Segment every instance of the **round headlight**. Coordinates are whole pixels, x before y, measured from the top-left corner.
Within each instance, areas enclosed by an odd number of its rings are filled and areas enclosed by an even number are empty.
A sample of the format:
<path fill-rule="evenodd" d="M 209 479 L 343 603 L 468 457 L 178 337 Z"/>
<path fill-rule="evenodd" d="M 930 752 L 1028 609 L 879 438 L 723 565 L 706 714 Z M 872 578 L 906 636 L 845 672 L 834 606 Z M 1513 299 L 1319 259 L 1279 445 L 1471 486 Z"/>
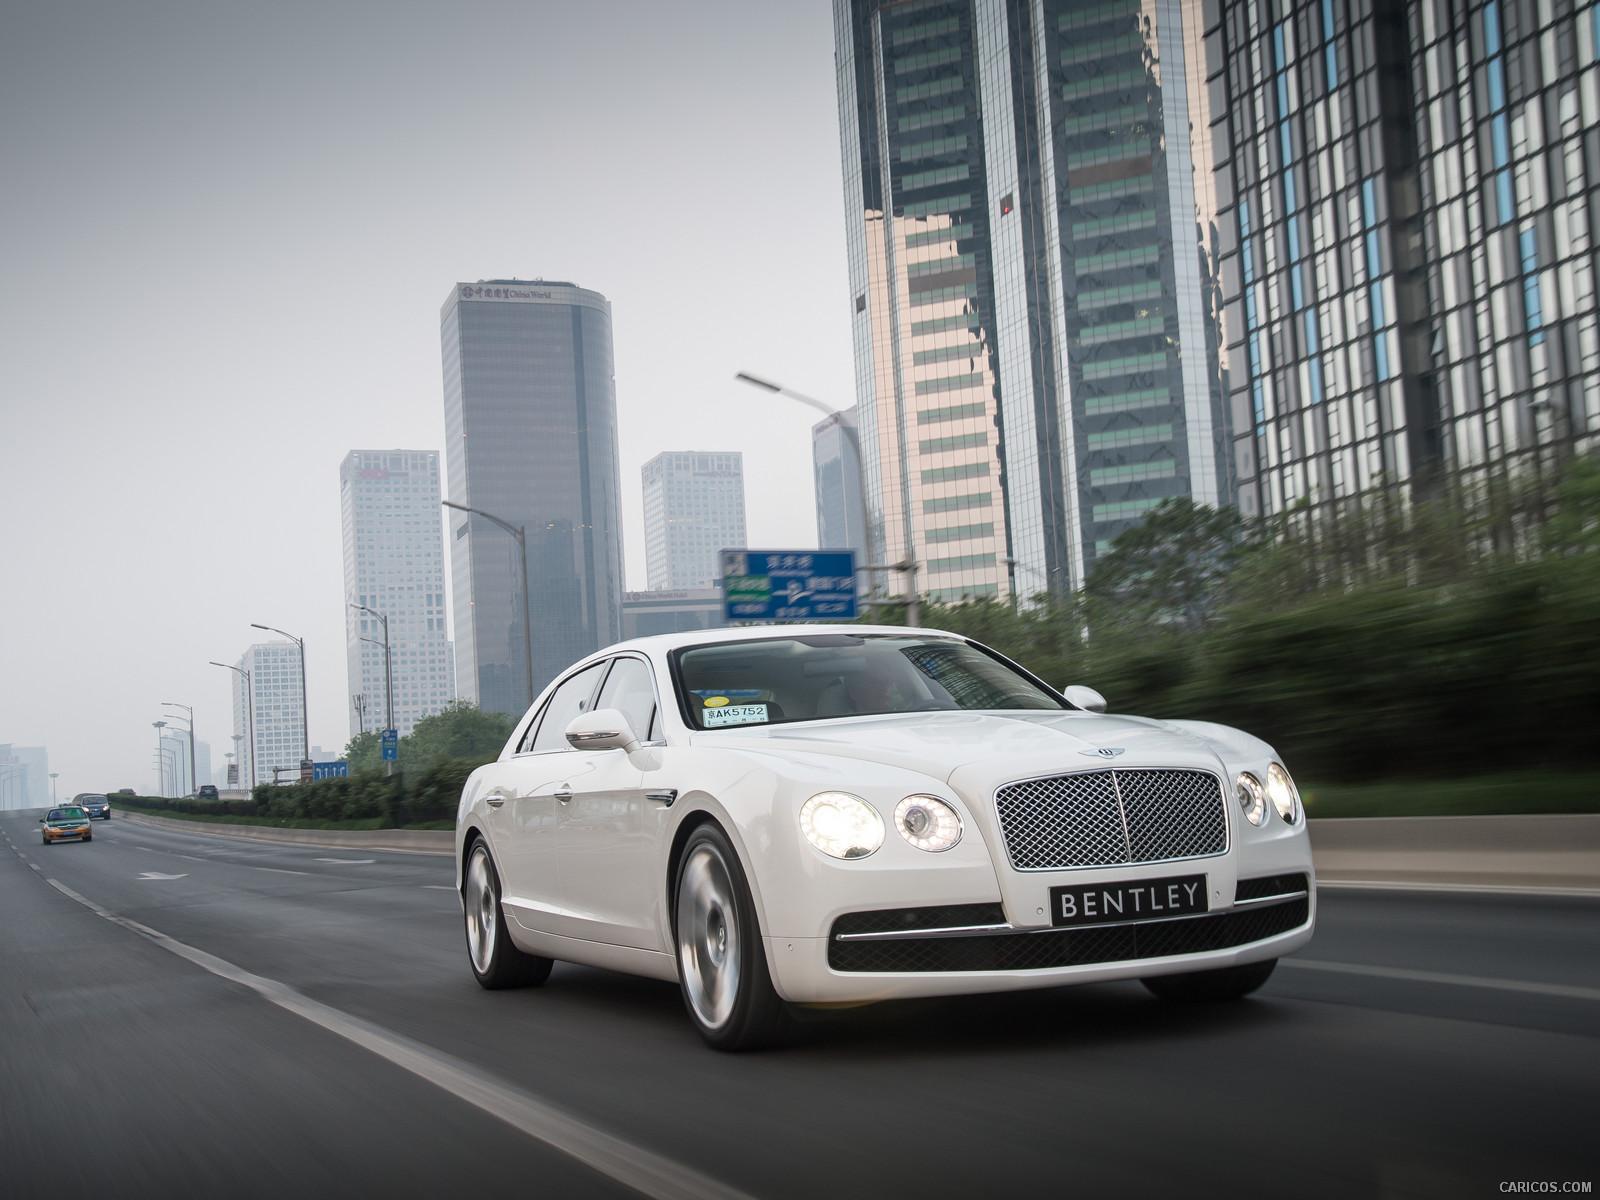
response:
<path fill-rule="evenodd" d="M 1287 771 L 1281 764 L 1273 761 L 1268 768 L 1266 784 L 1266 792 L 1274 807 L 1286 824 L 1294 824 L 1298 817 L 1300 805 L 1298 791 Z"/>
<path fill-rule="evenodd" d="M 835 858 L 849 860 L 869 856 L 881 846 L 884 835 L 883 821 L 877 810 L 858 797 L 844 792 L 825 792 L 812 796 L 802 807 L 799 818 L 802 833 L 815 848 Z"/>
<path fill-rule="evenodd" d="M 1265 791 L 1260 780 L 1248 771 L 1238 774 L 1236 785 L 1238 799 L 1245 816 L 1252 826 L 1261 826 L 1266 818 L 1267 812 Z"/>
<path fill-rule="evenodd" d="M 962 832 L 962 825 L 958 814 L 949 804 L 935 797 L 926 795 L 915 795 L 904 798 L 896 807 L 894 818 L 896 827 L 902 837 L 915 848 L 930 852 L 941 852 L 949 849 L 959 842 Z"/>

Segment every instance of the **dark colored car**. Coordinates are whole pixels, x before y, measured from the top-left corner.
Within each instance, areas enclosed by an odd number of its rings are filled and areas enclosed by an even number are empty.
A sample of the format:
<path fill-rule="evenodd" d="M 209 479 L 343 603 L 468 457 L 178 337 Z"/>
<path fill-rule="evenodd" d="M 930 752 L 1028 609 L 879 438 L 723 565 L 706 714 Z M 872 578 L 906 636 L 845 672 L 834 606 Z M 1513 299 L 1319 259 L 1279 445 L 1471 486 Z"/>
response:
<path fill-rule="evenodd" d="M 111 820 L 111 810 L 109 797 L 103 794 L 80 794 L 74 797 L 73 804 L 83 808 L 86 814 L 92 819 Z"/>
<path fill-rule="evenodd" d="M 197 799 L 213 800 L 217 800 L 219 796 L 218 788 L 215 785 L 208 784 L 204 785 L 200 785 L 196 792 Z"/>
<path fill-rule="evenodd" d="M 120 795 L 135 795 L 137 794 L 135 790 L 131 788 L 123 788 L 118 790 L 115 794 Z"/>

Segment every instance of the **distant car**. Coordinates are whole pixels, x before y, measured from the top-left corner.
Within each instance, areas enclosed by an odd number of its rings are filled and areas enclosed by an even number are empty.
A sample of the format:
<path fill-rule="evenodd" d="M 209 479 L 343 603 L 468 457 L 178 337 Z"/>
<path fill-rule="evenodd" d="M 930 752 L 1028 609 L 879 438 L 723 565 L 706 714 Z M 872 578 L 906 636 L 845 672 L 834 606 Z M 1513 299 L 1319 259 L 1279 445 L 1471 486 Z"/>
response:
<path fill-rule="evenodd" d="M 50 845 L 60 841 L 71 840 L 92 841 L 91 821 L 84 808 L 74 805 L 50 809 L 46 816 L 40 819 L 43 845 Z"/>
<path fill-rule="evenodd" d="M 111 809 L 108 796 L 101 794 L 78 794 L 73 801 L 74 805 L 83 808 L 86 814 L 92 819 L 100 819 L 109 820 L 111 816 Z"/>
<path fill-rule="evenodd" d="M 1314 926 L 1314 871 L 1300 798 L 1275 749 L 1246 733 L 1209 722 L 1105 715 L 1105 699 L 1085 686 L 1056 689 L 980 644 L 939 631 L 847 625 L 697 631 L 638 639 L 595 654 L 561 673 L 519 723 L 497 761 L 472 772 L 459 803 L 456 849 L 470 967 L 485 988 L 543 983 L 555 958 L 679 981 L 690 1018 L 715 1047 L 757 1045 L 790 1004 L 853 1003 L 1137 978 L 1160 997 L 1195 1001 L 1241 997 L 1265 983 L 1277 959 L 1307 943 Z"/>
<path fill-rule="evenodd" d="M 207 784 L 199 787 L 196 792 L 196 799 L 215 800 L 219 798 L 219 793 L 218 788 L 214 785 Z"/>
<path fill-rule="evenodd" d="M 120 795 L 127 795 L 132 796 L 137 794 L 135 790 L 131 788 L 123 788 L 118 790 L 115 794 Z"/>

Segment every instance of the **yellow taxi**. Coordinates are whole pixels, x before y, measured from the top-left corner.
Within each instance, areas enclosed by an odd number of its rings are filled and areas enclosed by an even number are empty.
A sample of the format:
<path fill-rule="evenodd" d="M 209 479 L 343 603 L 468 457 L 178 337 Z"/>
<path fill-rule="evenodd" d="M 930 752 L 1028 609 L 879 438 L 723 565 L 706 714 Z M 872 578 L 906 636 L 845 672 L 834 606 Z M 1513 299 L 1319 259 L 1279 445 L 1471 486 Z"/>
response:
<path fill-rule="evenodd" d="M 47 815 L 40 819 L 43 845 L 50 845 L 57 842 L 76 839 L 86 842 L 93 840 L 89 816 L 83 808 L 76 806 L 51 808 Z"/>

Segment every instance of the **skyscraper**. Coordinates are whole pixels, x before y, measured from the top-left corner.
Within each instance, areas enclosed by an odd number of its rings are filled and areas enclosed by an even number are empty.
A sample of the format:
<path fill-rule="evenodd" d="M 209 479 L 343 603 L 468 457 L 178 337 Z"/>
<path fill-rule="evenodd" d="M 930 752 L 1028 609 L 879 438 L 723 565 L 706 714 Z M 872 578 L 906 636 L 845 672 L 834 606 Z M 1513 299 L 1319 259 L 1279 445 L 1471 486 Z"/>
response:
<path fill-rule="evenodd" d="M 852 408 L 826 417 L 812 427 L 814 480 L 816 501 L 818 547 L 824 549 L 852 549 L 858 552 L 858 562 L 864 562 L 868 546 L 862 493 L 858 435 L 856 427 L 856 410 Z"/>
<path fill-rule="evenodd" d="M 747 546 L 747 538 L 741 453 L 735 452 L 689 452 L 660 453 L 642 467 L 644 516 L 648 583 L 651 590 L 713 588 L 719 579 L 719 551 Z"/>
<path fill-rule="evenodd" d="M 1206 146 L 1189 132 L 1206 106 L 1198 70 L 1198 4 L 1177 0 L 916 0 L 835 0 L 835 28 L 861 440 L 872 554 L 920 561 L 924 587 L 936 600 L 1075 587 L 1112 540 L 1165 498 L 1182 495 L 1213 504 L 1229 495 L 1212 293 L 1201 242 L 1211 220 Z"/>
<path fill-rule="evenodd" d="M 348 680 L 350 697 L 365 697 L 368 729 L 381 729 L 386 716 L 386 683 L 382 620 L 350 606 L 360 604 L 385 615 L 392 662 L 393 718 L 400 736 L 407 736 L 419 718 L 442 711 L 455 697 L 453 666 L 446 619 L 438 452 L 409 450 L 352 450 L 340 464 Z M 349 709 L 351 735 L 361 732 L 362 719 L 352 704 Z"/>
<path fill-rule="evenodd" d="M 601 294 L 566 283 L 495 280 L 455 285 L 441 314 L 449 498 L 525 529 L 528 572 L 520 581 L 516 540 L 489 520 L 449 511 L 457 694 L 489 710 L 521 714 L 531 690 L 524 670 L 523 597 L 531 599 L 533 692 L 573 660 L 619 638 L 622 583 L 620 496 L 609 304 Z"/>
<path fill-rule="evenodd" d="M 273 767 L 298 770 L 304 749 L 303 709 L 300 650 L 293 642 L 277 641 L 252 645 L 235 665 L 250 674 L 255 736 L 254 756 L 250 750 L 248 705 L 242 678 L 235 673 L 234 732 L 242 738 L 247 770 L 241 773 L 245 788 L 261 782 L 273 782 Z M 187 772 L 187 758 L 182 769 Z"/>
<path fill-rule="evenodd" d="M 1447 470 L 1480 477 L 1593 442 L 1600 417 L 1600 320 L 1593 274 L 1600 168 L 1593 132 L 1600 124 L 1599 9 L 1491 0 L 1285 0 L 1275 5 L 1212 5 L 1205 37 L 1220 210 L 1218 228 L 1235 456 L 1244 513 L 1280 513 L 1303 503 L 1313 509 L 1383 486 L 1426 489 Z"/>

